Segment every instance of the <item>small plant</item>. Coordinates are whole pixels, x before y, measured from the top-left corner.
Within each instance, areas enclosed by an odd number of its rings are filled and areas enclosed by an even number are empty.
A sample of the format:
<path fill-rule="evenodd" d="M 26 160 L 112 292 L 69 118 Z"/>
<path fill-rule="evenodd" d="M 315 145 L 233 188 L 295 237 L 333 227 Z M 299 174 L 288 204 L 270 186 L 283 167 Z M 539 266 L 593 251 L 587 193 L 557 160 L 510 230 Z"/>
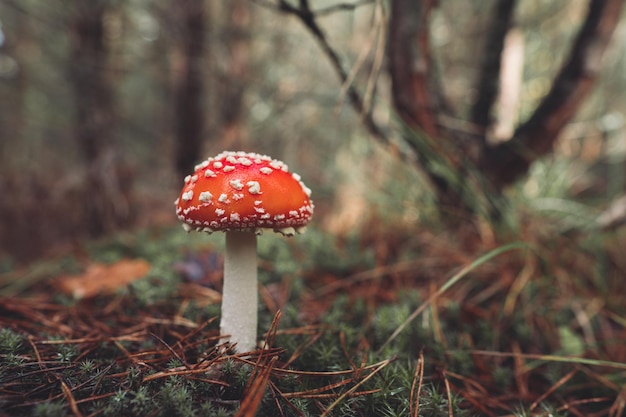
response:
<path fill-rule="evenodd" d="M 120 389 L 109 399 L 109 402 L 103 413 L 106 416 L 115 416 L 122 415 L 126 410 L 129 406 L 130 401 L 127 395 L 128 393 Z"/>
<path fill-rule="evenodd" d="M 149 393 L 147 386 L 141 386 L 134 394 L 132 399 L 130 400 L 131 414 L 137 416 L 142 415 L 146 415 L 152 407 L 152 399 Z"/>
<path fill-rule="evenodd" d="M 57 355 L 57 360 L 61 362 L 71 362 L 79 353 L 75 345 L 71 345 L 62 344 L 58 346 Z"/>
<path fill-rule="evenodd" d="M 15 332 L 8 328 L 4 328 L 0 330 L 0 353 L 16 353 L 22 348 L 23 337 L 19 334 Z"/>
<path fill-rule="evenodd" d="M 60 401 L 48 401 L 36 405 L 33 410 L 33 417 L 66 417 L 66 404 Z"/>
<path fill-rule="evenodd" d="M 96 362 L 95 361 L 91 359 L 87 359 L 87 360 L 82 361 L 78 366 L 80 372 L 85 375 L 89 375 L 97 370 Z"/>
<path fill-rule="evenodd" d="M 25 359 L 21 356 L 15 353 L 7 353 L 4 357 L 4 362 L 1 366 L 0 364 L 0 369 L 7 367 L 16 367 L 24 363 Z"/>
<path fill-rule="evenodd" d="M 419 405 L 420 417 L 448 417 L 450 414 L 450 410 L 454 410 L 454 415 L 457 417 L 468 417 L 472 416 L 471 412 L 463 409 L 459 407 L 460 398 L 456 395 L 447 393 L 441 390 L 433 384 L 426 384 L 423 388 L 423 393 L 419 400 Z"/>

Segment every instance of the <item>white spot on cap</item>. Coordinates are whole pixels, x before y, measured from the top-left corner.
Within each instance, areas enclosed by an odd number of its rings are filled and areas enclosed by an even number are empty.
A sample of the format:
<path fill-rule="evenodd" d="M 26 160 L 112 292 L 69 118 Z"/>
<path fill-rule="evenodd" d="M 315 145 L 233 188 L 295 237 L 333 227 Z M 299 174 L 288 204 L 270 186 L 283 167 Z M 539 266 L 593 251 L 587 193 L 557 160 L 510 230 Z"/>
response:
<path fill-rule="evenodd" d="M 269 164 L 271 167 L 277 169 L 286 171 L 287 169 L 286 165 L 282 162 L 277 160 L 272 160 Z"/>
<path fill-rule="evenodd" d="M 244 198 L 244 194 L 240 193 L 234 193 L 233 195 L 233 199 L 236 201 L 240 200 Z"/>
<path fill-rule="evenodd" d="M 271 174 L 273 171 L 273 169 L 269 167 L 262 167 L 261 169 L 260 167 L 260 172 L 267 175 Z"/>
<path fill-rule="evenodd" d="M 217 208 L 215 210 L 216 215 L 219 216 L 223 215 L 225 212 L 225 210 Z"/>
<path fill-rule="evenodd" d="M 209 169 L 206 169 L 204 176 L 208 178 L 209 177 L 216 177 L 216 173 L 213 171 Z"/>
<path fill-rule="evenodd" d="M 228 197 L 226 193 L 225 195 L 224 193 L 220 195 L 218 199 L 219 202 L 223 203 L 227 202 Z"/>
<path fill-rule="evenodd" d="M 230 180 L 229 183 L 230 185 L 237 190 L 242 190 L 244 186 L 241 180 L 240 179 Z"/>
<path fill-rule="evenodd" d="M 223 169 L 224 172 L 230 172 L 235 170 L 235 167 L 230 165 L 229 166 L 225 166 Z"/>
<path fill-rule="evenodd" d="M 230 221 L 236 222 L 234 221 L 240 221 L 240 215 L 237 213 L 232 213 L 230 216 Z"/>
<path fill-rule="evenodd" d="M 194 171 L 205 168 L 209 165 L 209 161 L 207 160 L 204 161 L 198 164 L 194 167 Z"/>
<path fill-rule="evenodd" d="M 184 183 L 186 184 L 190 182 L 191 178 L 191 175 L 187 175 L 184 179 Z"/>
<path fill-rule="evenodd" d="M 249 159 L 245 157 L 240 157 L 238 160 L 238 162 L 242 165 L 247 166 L 251 166 L 253 162 Z"/>
<path fill-rule="evenodd" d="M 182 194 L 182 196 L 181 196 L 183 201 L 189 201 L 193 199 L 193 190 L 190 190 Z"/>
<path fill-rule="evenodd" d="M 215 161 L 213 164 L 213 167 L 216 169 L 221 169 L 223 167 L 223 163 L 219 161 Z"/>
<path fill-rule="evenodd" d="M 248 190 L 250 193 L 251 194 L 262 194 L 260 190 L 260 185 L 258 181 L 250 181 L 245 184 L 248 186 Z"/>
<path fill-rule="evenodd" d="M 206 192 L 201 192 L 199 196 L 199 200 L 206 203 L 210 202 L 213 196 L 209 191 L 204 191 Z"/>

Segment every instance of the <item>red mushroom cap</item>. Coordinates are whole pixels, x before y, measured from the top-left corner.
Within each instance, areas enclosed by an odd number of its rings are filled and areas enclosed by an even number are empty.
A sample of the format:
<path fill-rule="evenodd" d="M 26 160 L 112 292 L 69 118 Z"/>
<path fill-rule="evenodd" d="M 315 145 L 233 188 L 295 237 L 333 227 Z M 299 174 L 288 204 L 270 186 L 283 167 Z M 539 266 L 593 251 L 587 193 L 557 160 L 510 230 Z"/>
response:
<path fill-rule="evenodd" d="M 208 232 L 219 231 L 254 231 L 258 233 L 266 227 L 287 235 L 291 235 L 302 230 L 312 217 L 314 206 L 310 198 L 310 190 L 302 182 L 297 174 L 290 173 L 284 163 L 264 155 L 241 152 L 224 152 L 197 165 L 193 174 L 185 178 L 185 183 L 179 197 L 175 202 L 177 215 L 186 230 L 195 230 Z"/>

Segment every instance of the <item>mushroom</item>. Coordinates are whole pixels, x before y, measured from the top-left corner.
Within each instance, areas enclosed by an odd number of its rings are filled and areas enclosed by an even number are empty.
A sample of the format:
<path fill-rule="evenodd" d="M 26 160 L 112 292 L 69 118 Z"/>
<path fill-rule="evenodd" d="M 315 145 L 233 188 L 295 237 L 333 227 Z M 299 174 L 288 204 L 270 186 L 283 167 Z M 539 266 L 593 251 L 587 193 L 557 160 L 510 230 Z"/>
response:
<path fill-rule="evenodd" d="M 302 182 L 299 175 L 289 172 L 286 164 L 267 156 L 253 153 L 227 151 L 206 160 L 196 166 L 193 174 L 186 177 L 181 193 L 175 202 L 177 215 L 186 231 L 194 230 L 210 233 L 221 230 L 226 233 L 223 287 L 220 328 L 220 335 L 228 336 L 238 352 L 252 351 L 256 346 L 258 314 L 256 238 L 265 228 L 290 236 L 303 232 L 313 213 L 314 206 L 310 198 L 311 191 Z"/>

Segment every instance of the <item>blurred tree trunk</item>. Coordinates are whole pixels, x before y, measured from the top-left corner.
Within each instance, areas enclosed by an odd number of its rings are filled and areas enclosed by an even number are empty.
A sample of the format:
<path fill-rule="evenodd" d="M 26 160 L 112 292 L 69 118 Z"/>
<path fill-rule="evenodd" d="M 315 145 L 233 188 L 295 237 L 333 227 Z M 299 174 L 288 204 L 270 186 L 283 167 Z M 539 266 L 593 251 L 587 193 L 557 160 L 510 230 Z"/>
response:
<path fill-rule="evenodd" d="M 14 164 L 18 158 L 9 158 L 5 155 L 14 155 L 15 151 L 19 150 L 17 145 L 23 140 L 26 126 L 25 109 L 25 98 L 29 83 L 29 75 L 25 66 L 17 64 L 25 61 L 24 52 L 27 48 L 19 47 L 18 43 L 31 45 L 34 41 L 32 31 L 25 21 L 24 14 L 8 7 L 8 12 L 3 18 L 12 20 L 18 31 L 12 36 L 7 36 L 0 26 L 0 35 L 2 39 L 0 56 L 5 62 L 4 66 L 11 66 L 13 70 L 3 76 L 4 81 L 11 80 L 5 83 L 8 93 L 2 100 L 6 103 L 10 103 L 11 111 L 3 111 L 0 115 L 0 155 L 4 156 L 2 160 L 2 174 L 6 174 L 14 169 L 21 169 Z"/>
<path fill-rule="evenodd" d="M 221 139 L 224 148 L 241 149 L 245 148 L 247 136 L 241 122 L 245 91 L 248 82 L 250 38 L 250 6 L 248 0 L 232 0 L 224 4 L 227 22 L 225 26 L 221 37 L 224 48 L 223 53 L 224 57 L 220 72 L 219 97 Z"/>
<path fill-rule="evenodd" d="M 461 209 L 465 212 L 466 206 L 461 182 L 464 175 L 463 160 L 452 144 L 440 139 L 451 135 L 439 122 L 439 117 L 448 113 L 444 100 L 436 68 L 431 56 L 430 45 L 430 22 L 431 14 L 437 4 L 436 0 L 415 1 L 411 0 L 393 0 L 389 19 L 389 70 L 392 81 L 392 95 L 395 107 L 408 129 L 404 134 L 405 141 L 415 152 L 420 166 L 429 179 L 438 198 L 440 206 L 446 211 Z"/>
<path fill-rule="evenodd" d="M 90 233 L 95 236 L 100 235 L 128 223 L 131 219 L 131 212 L 129 204 L 131 185 L 130 172 L 123 165 L 117 153 L 114 137 L 117 120 L 114 103 L 109 60 L 109 47 L 105 23 L 106 14 L 114 13 L 110 2 L 102 1 L 77 2 L 70 17 L 72 59 L 68 61 L 70 66 L 69 70 L 70 82 L 73 88 L 76 112 L 75 119 L 75 137 L 87 167 L 85 189 L 86 219 Z"/>
<path fill-rule="evenodd" d="M 182 177 L 192 172 L 195 165 L 201 158 L 202 145 L 205 132 L 205 107 L 203 101 L 205 94 L 204 69 L 205 68 L 206 42 L 205 42 L 208 11 L 203 0 L 174 0 L 171 5 L 174 20 L 173 24 L 178 30 L 177 46 L 178 52 L 176 59 L 174 71 L 175 136 L 176 138 L 175 165 L 178 175 Z"/>
<path fill-rule="evenodd" d="M 389 57 L 394 103 L 399 115 L 412 132 L 405 134 L 406 142 L 416 151 L 421 166 L 426 172 L 440 199 L 451 206 L 474 205 L 466 199 L 479 188 L 481 192 L 499 195 L 502 189 L 524 175 L 535 160 L 551 152 L 560 132 L 573 117 L 590 92 L 601 67 L 602 57 L 621 15 L 624 0 L 594 0 L 589 2 L 587 14 L 564 64 L 553 82 L 551 89 L 528 119 L 518 126 L 510 138 L 496 144 L 488 143 L 487 133 L 493 126 L 491 111 L 497 96 L 497 83 L 500 77 L 505 36 L 509 33 L 516 0 L 497 0 L 491 19 L 475 101 L 471 114 L 471 132 L 446 128 L 445 117 L 453 117 L 439 95 L 441 91 L 437 81 L 437 72 L 430 58 L 429 26 L 431 13 L 437 1 L 392 0 L 389 25 Z"/>

